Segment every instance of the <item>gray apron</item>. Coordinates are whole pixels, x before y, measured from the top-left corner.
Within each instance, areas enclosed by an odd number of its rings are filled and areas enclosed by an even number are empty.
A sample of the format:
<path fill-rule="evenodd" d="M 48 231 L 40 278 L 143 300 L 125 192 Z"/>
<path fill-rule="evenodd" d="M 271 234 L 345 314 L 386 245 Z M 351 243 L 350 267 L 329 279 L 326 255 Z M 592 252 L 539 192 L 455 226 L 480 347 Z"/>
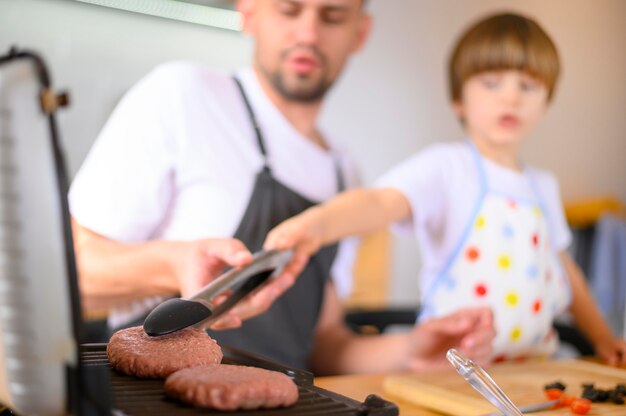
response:
<path fill-rule="evenodd" d="M 309 359 L 313 345 L 314 333 L 322 305 L 325 287 L 337 249 L 336 245 L 325 247 L 312 257 L 308 265 L 291 288 L 275 301 L 268 311 L 257 317 L 245 321 L 241 328 L 218 331 L 208 331 L 211 337 L 215 338 L 219 344 L 234 347 L 296 368 L 309 369 Z M 259 149 L 264 159 L 263 169 L 257 173 L 253 190 L 245 212 L 234 237 L 240 240 L 253 252 L 261 249 L 268 232 L 278 224 L 316 204 L 276 180 L 272 174 L 267 158 L 263 137 L 253 111 L 241 84 L 235 79 L 247 109 L 256 136 Z M 338 167 L 337 172 L 338 192 L 344 189 L 343 178 Z"/>

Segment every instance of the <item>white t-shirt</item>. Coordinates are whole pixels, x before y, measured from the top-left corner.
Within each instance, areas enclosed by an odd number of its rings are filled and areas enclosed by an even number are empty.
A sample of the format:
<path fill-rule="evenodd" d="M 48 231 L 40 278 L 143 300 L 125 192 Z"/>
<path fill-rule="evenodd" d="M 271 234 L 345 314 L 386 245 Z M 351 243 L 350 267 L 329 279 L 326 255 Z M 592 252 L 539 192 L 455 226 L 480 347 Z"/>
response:
<path fill-rule="evenodd" d="M 263 160 L 243 100 L 232 78 L 190 63 L 176 62 L 160 65 L 131 88 L 118 105 L 97 139 L 72 184 L 69 195 L 70 212 L 79 224 L 111 239 L 123 242 L 139 242 L 152 239 L 189 240 L 234 235 L 249 201 L 257 172 L 262 168 Z M 336 167 L 339 162 L 347 187 L 355 186 L 358 180 L 351 162 L 337 151 L 331 135 L 324 134 L 333 150 L 325 151 L 300 134 L 274 106 L 263 92 L 254 72 L 249 69 L 237 72 L 257 117 L 264 138 L 269 164 L 276 179 L 312 201 L 321 202 L 335 195 L 338 189 Z M 332 272 L 342 277 L 338 280 L 339 292 L 349 290 L 352 254 L 352 242 L 341 248 Z M 146 305 L 134 309 L 146 310 L 153 302 Z"/>
<path fill-rule="evenodd" d="M 467 143 L 461 141 L 431 145 L 390 170 L 376 182 L 375 187 L 387 187 L 397 189 L 407 198 L 411 206 L 412 218 L 394 227 L 397 231 L 412 232 L 417 239 L 423 264 L 419 280 L 421 293 L 424 294 L 444 267 L 461 237 L 464 229 L 472 214 L 480 194 L 480 181 L 476 161 Z M 485 158 L 481 158 L 489 187 L 494 192 L 516 197 L 517 199 L 543 203 L 547 213 L 551 242 L 554 250 L 559 252 L 565 249 L 571 242 L 571 233 L 565 220 L 557 180 L 551 173 L 533 168 L 525 168 L 525 174 L 503 167 Z M 529 176 L 534 179 L 537 190 L 532 186 Z M 537 201 L 537 192 L 542 201 Z"/>

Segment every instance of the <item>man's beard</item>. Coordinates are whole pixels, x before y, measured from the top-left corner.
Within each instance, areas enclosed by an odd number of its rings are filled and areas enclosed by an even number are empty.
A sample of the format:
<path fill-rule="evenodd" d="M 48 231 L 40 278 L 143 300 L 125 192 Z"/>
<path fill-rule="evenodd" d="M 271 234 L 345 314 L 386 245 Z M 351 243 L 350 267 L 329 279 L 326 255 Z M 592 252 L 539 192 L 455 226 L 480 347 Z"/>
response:
<path fill-rule="evenodd" d="M 311 48 L 321 63 L 322 71 L 320 78 L 313 85 L 308 82 L 309 75 L 296 75 L 296 78 L 302 80 L 302 83 L 296 82 L 297 85 L 289 85 L 283 73 L 279 70 L 272 72 L 261 66 L 261 70 L 272 85 L 282 97 L 288 100 L 306 103 L 311 103 L 319 101 L 323 98 L 325 94 L 332 85 L 332 80 L 328 80 L 328 72 L 325 58 L 320 52 L 313 48 Z M 281 59 L 289 53 L 289 49 L 282 54 Z"/>

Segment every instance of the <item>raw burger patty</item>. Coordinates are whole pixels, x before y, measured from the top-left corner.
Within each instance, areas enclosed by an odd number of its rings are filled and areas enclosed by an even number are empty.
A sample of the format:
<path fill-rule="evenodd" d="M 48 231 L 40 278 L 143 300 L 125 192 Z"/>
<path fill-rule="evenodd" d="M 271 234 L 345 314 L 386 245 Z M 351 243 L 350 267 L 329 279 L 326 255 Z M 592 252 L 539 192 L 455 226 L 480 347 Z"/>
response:
<path fill-rule="evenodd" d="M 167 335 L 156 337 L 150 337 L 144 331 L 142 325 L 117 331 L 111 338 L 107 346 L 107 353 L 109 361 L 114 369 L 126 374 L 144 378 L 164 378 L 178 370 L 193 366 L 220 363 L 223 355 L 220 346 L 202 330 L 190 328 L 186 328 Z"/>
<path fill-rule="evenodd" d="M 298 389 L 295 383 L 285 374 L 260 368 L 234 365 L 213 364 L 213 365 L 181 369 L 167 378 L 165 384 L 165 391 L 170 396 L 197 407 L 201 407 L 225 410 L 272 408 L 293 405 L 298 399 Z"/>

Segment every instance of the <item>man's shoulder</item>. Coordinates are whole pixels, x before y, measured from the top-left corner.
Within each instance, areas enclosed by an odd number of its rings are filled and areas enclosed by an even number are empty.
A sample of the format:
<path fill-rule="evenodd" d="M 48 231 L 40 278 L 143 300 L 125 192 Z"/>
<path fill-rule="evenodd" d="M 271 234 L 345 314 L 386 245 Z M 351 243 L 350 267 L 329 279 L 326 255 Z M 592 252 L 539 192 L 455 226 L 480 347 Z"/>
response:
<path fill-rule="evenodd" d="M 189 61 L 170 61 L 158 65 L 149 72 L 146 76 L 146 80 L 154 82 L 165 83 L 165 85 L 174 84 L 185 84 L 202 82 L 203 83 L 214 83 L 216 84 L 225 82 L 229 77 L 226 73 L 210 68 L 198 63 Z"/>

